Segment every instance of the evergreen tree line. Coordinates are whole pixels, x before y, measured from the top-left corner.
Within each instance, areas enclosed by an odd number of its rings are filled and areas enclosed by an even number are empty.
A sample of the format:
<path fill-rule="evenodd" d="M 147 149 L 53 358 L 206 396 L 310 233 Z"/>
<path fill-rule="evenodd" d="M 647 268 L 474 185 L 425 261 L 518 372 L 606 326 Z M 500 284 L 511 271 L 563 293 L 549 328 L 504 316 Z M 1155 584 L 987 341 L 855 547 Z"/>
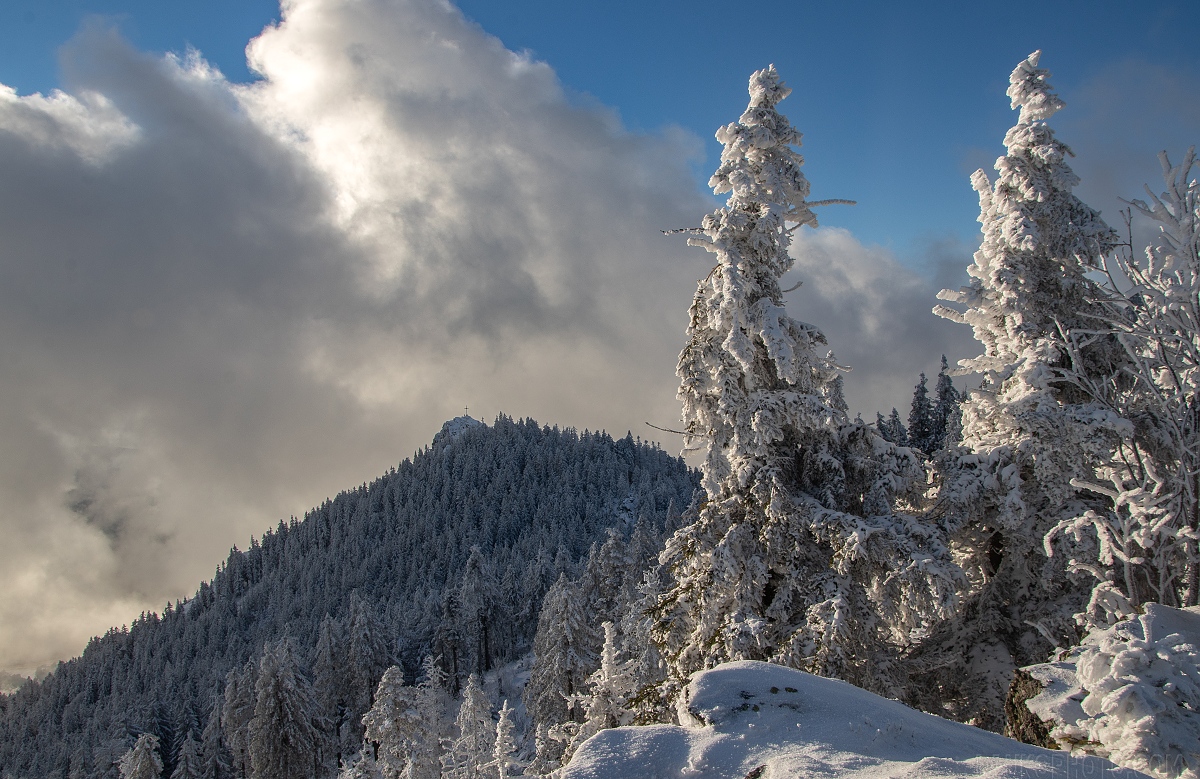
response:
<path fill-rule="evenodd" d="M 961 436 L 961 394 L 954 386 L 947 361 L 944 354 L 941 359 L 941 368 L 936 378 L 934 398 L 930 398 L 925 374 L 921 373 L 918 383 L 915 387 L 910 411 L 907 420 L 907 426 L 901 420 L 895 407 L 887 419 L 877 412 L 876 429 L 881 437 L 888 442 L 917 449 L 930 458 L 945 447 L 957 444 Z"/>
<path fill-rule="evenodd" d="M 1195 609 L 1200 600 L 1200 412 L 1200 185 L 1193 176 L 1194 149 L 1177 166 L 1161 154 L 1164 190 L 1130 202 L 1125 241 L 1071 191 L 1078 181 L 1048 121 L 1062 107 L 1035 52 L 1012 72 L 1008 93 L 1019 120 L 1007 134 L 996 181 L 976 172 L 983 240 L 962 290 L 943 290 L 936 314 L 972 327 L 983 354 L 960 363 L 959 373 L 981 375 L 981 385 L 959 398 L 944 359 L 933 400 L 922 375 L 906 428 L 895 411 L 870 426 L 847 417 L 839 369 L 820 330 L 786 315 L 778 278 L 794 264 L 788 250 L 793 231 L 818 224 L 797 151 L 801 137 L 774 108 L 789 92 L 772 68 L 753 74 L 747 112 L 716 134 L 725 147 L 711 186 L 730 197 L 688 239 L 717 256 L 717 267 L 699 283 L 678 368 L 687 448 L 703 453 L 703 496 L 642 578 L 641 597 L 617 620 L 606 622 L 602 661 L 573 647 L 593 647 L 601 615 L 586 623 L 592 600 L 576 587 L 548 597 L 535 648 L 535 672 L 526 695 L 538 739 L 530 773 L 552 772 L 595 729 L 630 722 L 670 722 L 692 673 L 730 660 L 765 660 L 839 678 L 947 717 L 1055 745 L 1084 750 L 1166 778 L 1200 768 L 1194 734 L 1198 731 L 1194 656 L 1182 651 L 1148 660 L 1136 639 L 1114 639 L 1112 630 L 1157 606 Z M 1122 655 L 1122 699 L 1106 686 L 1088 698 L 1086 731 L 1075 721 L 1026 727 L 1029 685 L 1012 684 L 1018 673 L 1086 640 Z M 557 674 L 555 708 L 534 706 L 540 665 L 543 679 Z M 1132 245 L 1135 216 L 1159 229 L 1147 246 Z M 1136 694 L 1140 709 L 1119 703 Z"/>
<path fill-rule="evenodd" d="M 202 779 L 313 777 L 352 779 L 413 777 L 475 779 L 545 773 L 559 767 L 590 734 L 634 720 L 629 704 L 635 678 L 634 662 L 654 668 L 657 659 L 645 634 L 647 652 L 635 662 L 619 656 L 617 632 L 610 619 L 639 613 L 636 606 L 645 596 L 645 572 L 653 569 L 664 539 L 678 528 L 678 513 L 670 512 L 661 528 L 641 517 L 627 537 L 622 527 L 608 527 L 603 543 L 594 542 L 576 580 L 564 572 L 544 596 L 532 654 L 504 668 L 470 670 L 464 684 L 458 684 L 446 652 L 455 651 L 442 634 L 414 674 L 395 664 L 380 671 L 386 654 L 378 650 L 373 663 L 364 661 L 362 648 L 373 646 L 371 620 L 362 621 L 362 602 L 351 596 L 350 638 L 339 654 L 336 620 L 324 618 L 310 677 L 297 663 L 288 639 L 266 649 L 262 657 L 230 672 L 212 720 L 220 724 L 195 749 L 199 760 L 178 759 L 171 779 L 192 779 L 191 766 L 198 765 Z M 487 588 L 473 584 L 472 570 L 484 562 L 478 547 L 474 547 L 458 595 L 464 603 Z M 623 634 L 636 637 L 639 625 L 626 622 Z M 150 770 L 156 763 L 145 759 L 137 764 Z M 130 761 L 140 748 L 137 743 L 126 756 Z"/>
<path fill-rule="evenodd" d="M 286 637 L 288 649 L 275 665 L 294 665 L 291 678 L 318 697 L 314 725 L 321 733 L 322 765 L 332 771 L 362 747 L 363 717 L 384 671 L 395 663 L 414 679 L 426 657 L 436 658 L 449 696 L 459 692 L 469 679 L 525 655 L 531 646 L 543 597 L 559 577 L 578 575 L 592 546 L 612 527 L 622 536 L 660 535 L 669 518 L 691 502 L 697 476 L 679 459 L 631 436 L 616 440 L 603 433 L 544 427 L 502 416 L 489 426 L 461 419 L 447 425 L 431 445 L 378 480 L 337 496 L 297 520 L 282 522 L 243 552 L 235 549 L 196 595 L 92 640 L 80 657 L 61 664 L 51 675 L 0 698 L 0 777 L 117 777 L 121 759 L 141 735 L 154 736 L 165 777 L 190 761 L 187 743 L 201 744 L 208 761 L 233 759 L 220 719 L 232 686 L 253 711 L 263 664 Z"/>

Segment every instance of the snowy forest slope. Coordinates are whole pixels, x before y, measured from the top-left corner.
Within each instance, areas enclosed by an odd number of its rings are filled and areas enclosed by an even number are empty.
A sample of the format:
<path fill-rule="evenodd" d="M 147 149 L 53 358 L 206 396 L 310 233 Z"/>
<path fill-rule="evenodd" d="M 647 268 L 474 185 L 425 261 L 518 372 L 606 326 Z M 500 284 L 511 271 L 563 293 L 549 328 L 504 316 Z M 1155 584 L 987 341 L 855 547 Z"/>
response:
<path fill-rule="evenodd" d="M 178 740 L 204 729 L 227 674 L 261 653 L 263 646 L 289 636 L 311 664 L 325 614 L 343 622 L 348 654 L 380 667 L 363 670 L 372 687 L 385 666 L 397 661 L 414 669 L 427 652 L 456 656 L 462 676 L 506 662 L 529 651 L 543 595 L 563 571 L 573 576 L 581 558 L 613 525 L 630 532 L 639 521 L 661 531 L 669 515 L 686 508 L 697 485 L 697 476 L 679 459 L 630 436 L 615 440 L 606 434 L 545 427 L 500 416 L 491 427 L 463 418 L 447 424 L 431 446 L 374 481 L 343 493 L 309 512 L 302 521 L 283 522 L 244 552 L 236 549 L 192 598 L 92 640 L 82 656 L 60 665 L 53 674 L 0 699 L 0 776 L 117 776 L 115 761 L 132 745 L 135 732 L 156 733 L 169 756 Z M 461 608 L 460 593 L 486 592 L 485 610 Z M 360 634 L 371 647 L 352 646 Z M 363 712 L 341 712 L 350 721 Z"/>

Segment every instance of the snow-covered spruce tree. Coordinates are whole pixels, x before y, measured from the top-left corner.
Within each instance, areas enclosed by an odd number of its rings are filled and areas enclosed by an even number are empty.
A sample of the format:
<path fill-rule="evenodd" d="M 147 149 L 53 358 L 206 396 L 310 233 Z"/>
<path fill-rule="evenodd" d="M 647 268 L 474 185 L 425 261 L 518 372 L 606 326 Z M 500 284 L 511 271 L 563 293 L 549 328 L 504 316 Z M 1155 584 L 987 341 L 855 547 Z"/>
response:
<path fill-rule="evenodd" d="M 952 445 L 959 440 L 961 426 L 960 395 L 953 384 L 946 358 L 943 354 L 932 399 L 929 392 L 926 376 L 923 372 L 914 390 L 907 428 L 900 422 L 898 412 L 894 408 L 888 420 L 877 414 L 876 428 L 886 440 L 917 449 L 932 458 L 950 441 Z"/>
<path fill-rule="evenodd" d="M 409 762 L 410 767 L 404 779 L 435 779 L 439 776 L 440 761 L 444 743 L 449 731 L 448 711 L 453 701 L 447 689 L 451 683 L 439 662 L 431 656 L 426 656 L 422 664 L 422 676 L 417 686 L 416 708 L 419 719 L 420 733 L 412 739 Z"/>
<path fill-rule="evenodd" d="M 383 779 L 383 775 L 380 770 L 372 753 L 370 745 L 364 745 L 351 761 L 342 767 L 337 774 L 338 779 Z"/>
<path fill-rule="evenodd" d="M 638 588 L 638 598 L 631 601 L 630 606 L 622 616 L 620 626 L 629 659 L 629 672 L 632 679 L 633 694 L 628 703 L 633 712 L 633 722 L 638 725 L 665 721 L 670 718 L 670 701 L 664 698 L 663 683 L 666 679 L 666 669 L 661 653 L 652 638 L 655 621 L 653 613 L 664 591 L 661 567 L 655 566 L 645 572 L 642 584 Z"/>
<path fill-rule="evenodd" d="M 249 660 L 243 667 L 232 669 L 226 676 L 220 720 L 220 730 L 223 736 L 225 746 L 230 756 L 231 772 L 236 777 L 249 777 L 251 773 L 251 766 L 249 754 L 249 725 L 254 714 L 255 696 L 254 692 L 255 678 L 255 665 L 253 660 Z"/>
<path fill-rule="evenodd" d="M 514 776 L 518 776 L 525 763 L 518 757 L 518 746 L 516 736 L 516 725 L 513 719 L 513 713 L 506 699 L 499 712 L 493 749 L 493 765 L 497 779 L 507 779 Z"/>
<path fill-rule="evenodd" d="M 303 779 L 316 777 L 320 769 L 320 746 L 322 735 L 322 723 L 311 684 L 299 669 L 288 638 L 264 650 L 255 687 L 256 698 L 253 718 L 250 722 L 248 744 L 252 773 L 250 779 Z"/>
<path fill-rule="evenodd" d="M 800 135 L 775 108 L 789 92 L 772 66 L 750 78 L 750 104 L 740 119 L 717 132 L 725 150 L 710 183 L 718 194 L 730 193 L 726 205 L 705 217 L 699 234 L 688 241 L 717 255 L 717 266 L 699 283 L 678 368 L 687 449 L 705 449 L 702 484 L 708 496 L 691 523 L 669 539 L 661 559 L 675 579 L 655 608 L 654 638 L 669 666 L 666 687 L 677 691 L 692 672 L 729 660 L 764 659 L 843 679 L 874 690 L 892 692 L 889 656 L 919 626 L 951 606 L 956 582 L 935 530 L 894 512 L 895 497 L 923 482 L 923 469 L 912 451 L 886 442 L 870 425 L 847 419 L 837 367 L 818 328 L 790 318 L 785 310 L 778 280 L 794 263 L 788 252 L 792 231 L 817 221 L 806 199 L 810 186 L 801 171 Z"/>
<path fill-rule="evenodd" d="M 1172 166 L 1164 151 L 1160 156 L 1166 190 L 1157 196 L 1147 187 L 1150 202 L 1132 200 L 1132 211 L 1155 222 L 1160 231 L 1141 257 L 1130 249 L 1110 256 L 1105 319 L 1099 332 L 1081 334 L 1070 341 L 1074 350 L 1098 335 L 1116 334 L 1129 359 L 1126 385 L 1101 385 L 1084 375 L 1071 375 L 1075 382 L 1132 423 L 1134 433 L 1121 441 L 1111 460 L 1098 469 L 1096 482 L 1080 480 L 1078 484 L 1110 498 L 1110 504 L 1062 521 L 1048 537 L 1048 552 L 1054 537 L 1072 539 L 1065 555 L 1071 566 L 1088 573 L 1095 584 L 1085 617 L 1097 629 L 1137 615 L 1144 603 L 1155 602 L 1170 606 L 1195 606 L 1200 598 L 1200 557 L 1197 553 L 1197 526 L 1200 519 L 1200 337 L 1200 183 L 1189 179 L 1196 157 L 1192 148 L 1179 166 Z"/>
<path fill-rule="evenodd" d="M 163 763 L 159 754 L 159 741 L 157 737 L 148 733 L 143 733 L 138 738 L 134 746 L 120 759 L 119 768 L 122 779 L 162 779 Z"/>
<path fill-rule="evenodd" d="M 583 610 L 580 588 L 562 574 L 545 596 L 534 641 L 535 662 L 523 695 L 534 733 L 539 733 L 537 757 L 531 767 L 535 772 L 546 773 L 560 765 L 564 744 L 549 737 L 550 729 L 581 717 L 582 712 L 575 711 L 569 702 L 585 690 L 587 677 L 595 666 L 594 642 L 588 614 Z"/>
<path fill-rule="evenodd" d="M 384 671 L 391 663 L 386 629 L 380 621 L 374 607 L 356 591 L 352 591 L 350 598 L 350 611 L 346 639 L 346 670 L 344 678 L 347 712 L 341 742 L 342 753 L 350 753 L 362 738 L 361 716 L 370 708 L 372 693 Z"/>
<path fill-rule="evenodd" d="M 908 446 L 908 431 L 901 419 L 897 410 L 893 408 L 889 417 L 885 419 L 882 415 L 877 413 L 876 430 L 884 440 L 902 446 Z"/>
<path fill-rule="evenodd" d="M 494 572 L 478 546 L 472 546 L 464 568 L 458 591 L 458 614 L 462 627 L 459 632 L 463 651 L 461 670 L 471 674 L 483 674 L 490 670 L 493 652 L 492 633 L 496 603 L 500 599 Z"/>
<path fill-rule="evenodd" d="M 446 779 L 484 779 L 495 773 L 491 768 L 495 737 L 495 724 L 492 718 L 491 706 L 476 674 L 471 674 L 463 691 L 463 697 L 456 720 L 457 734 L 450 742 L 442 758 L 442 776 Z"/>
<path fill-rule="evenodd" d="M 583 742 L 602 730 L 627 725 L 633 721 L 633 713 L 627 705 L 635 692 L 630 660 L 620 660 L 617 644 L 616 627 L 610 622 L 603 622 L 604 637 L 600 666 L 589 678 L 589 690 L 587 694 L 579 697 L 584 714 L 584 722 L 572 724 L 573 736 L 564 754 L 564 760 L 568 760 Z"/>
<path fill-rule="evenodd" d="M 908 420 L 907 430 L 910 446 L 928 454 L 934 451 L 934 443 L 936 432 L 936 420 L 934 410 L 934 405 L 929 397 L 926 375 L 921 372 L 918 384 L 915 387 Z"/>
<path fill-rule="evenodd" d="M 616 619 L 624 604 L 620 603 L 624 581 L 628 574 L 630 566 L 629 552 L 621 531 L 616 528 L 609 528 L 603 544 L 593 544 L 584 571 L 577 584 L 580 590 L 579 597 L 588 605 L 593 625 L 604 621 Z M 601 638 L 600 632 L 593 631 L 594 650 L 599 651 Z"/>
<path fill-rule="evenodd" d="M 962 403 L 962 446 L 939 460 L 939 511 L 954 521 L 960 553 L 974 587 L 957 617 L 943 624 L 913 657 L 910 701 L 923 708 L 999 731 L 1004 724 L 1002 704 L 1014 667 L 1043 660 L 1055 644 L 1070 645 L 1077 640 L 1071 617 L 1085 605 L 1089 586 L 1068 574 L 1066 561 L 1043 554 L 1042 538 L 1063 518 L 1079 515 L 1103 497 L 1072 486 L 1073 479 L 1091 479 L 1118 439 L 1123 423 L 1063 376 L 1068 370 L 1105 381 L 1118 373 L 1123 357 L 1114 338 L 1096 338 L 1072 354 L 1064 334 L 1095 327 L 1097 287 L 1085 276 L 1116 243 L 1116 236 L 1095 211 L 1071 194 L 1078 180 L 1066 162 L 1071 150 L 1055 137 L 1047 121 L 1063 104 L 1046 81 L 1048 72 L 1038 67 L 1040 52 L 1033 53 L 1012 72 L 1008 94 L 1021 115 L 1003 140 L 1008 152 L 996 162 L 999 179 L 992 185 L 981 169 L 971 178 L 980 200 L 983 241 L 968 271 L 972 282 L 959 291 L 942 290 L 938 298 L 966 305 L 963 312 L 938 305 L 934 313 L 971 326 L 984 354 L 959 362 L 963 372 L 982 373 L 984 383 Z"/>
<path fill-rule="evenodd" d="M 940 367 L 935 386 L 935 398 L 933 407 L 934 427 L 929 454 L 933 454 L 944 447 L 956 445 L 961 437 L 961 411 L 960 407 L 962 396 L 954 386 L 947 361 L 946 356 L 942 354 Z"/>
<path fill-rule="evenodd" d="M 398 666 L 391 666 L 384 673 L 375 691 L 372 707 L 363 717 L 364 740 L 374 744 L 376 754 L 369 769 L 365 766 L 358 770 L 376 770 L 386 779 L 397 779 L 404 775 L 415 741 L 428 738 L 420 710 L 418 689 L 406 685 L 403 672 Z M 353 765 L 357 765 L 372 751 L 365 743 Z"/>
<path fill-rule="evenodd" d="M 214 695 L 209 710 L 209 715 L 201 735 L 200 750 L 201 779 L 227 779 L 231 776 L 228 754 L 224 748 L 221 729 L 221 714 L 223 698 L 219 695 Z"/>
<path fill-rule="evenodd" d="M 174 769 L 171 774 L 170 779 L 201 779 L 203 772 L 203 766 L 200 751 L 200 743 L 195 740 L 191 732 L 188 732 L 180 746 Z"/>
<path fill-rule="evenodd" d="M 463 657 L 463 642 L 460 629 L 462 621 L 458 589 L 448 587 L 443 591 L 440 618 L 437 623 L 433 644 L 435 654 L 449 684 L 448 689 L 451 695 L 457 695 L 459 689 L 460 675 Z"/>
<path fill-rule="evenodd" d="M 91 749 L 86 745 L 81 745 L 71 751 L 67 770 L 66 779 L 88 779 L 88 773 L 93 767 L 93 757 Z M 4 705 L 0 703 L 0 708 Z"/>
<path fill-rule="evenodd" d="M 326 613 L 320 625 L 312 663 L 313 686 L 317 704 L 322 716 L 329 725 L 321 743 L 322 763 L 326 773 L 334 770 L 354 753 L 353 735 L 359 730 L 348 722 L 349 713 L 344 694 L 348 686 L 345 679 L 346 649 L 340 634 L 340 624 Z"/>
<path fill-rule="evenodd" d="M 1029 710 L 1050 728 L 1049 741 L 1074 754 L 1092 754 L 1159 779 L 1200 779 L 1200 607 L 1174 608 L 1146 602 L 1142 613 L 1107 628 L 1095 628 L 1078 646 L 1056 655 L 1054 661 L 1022 669 L 1045 685 L 1041 693 L 1026 702 Z"/>
<path fill-rule="evenodd" d="M 403 671 L 397 666 L 388 667 L 375 691 L 373 706 L 363 718 L 365 739 L 377 746 L 377 768 L 385 779 L 435 779 L 440 773 L 441 741 L 443 736 L 446 700 L 444 673 L 432 658 L 426 658 L 423 667 L 425 678 L 415 687 L 405 685 Z"/>

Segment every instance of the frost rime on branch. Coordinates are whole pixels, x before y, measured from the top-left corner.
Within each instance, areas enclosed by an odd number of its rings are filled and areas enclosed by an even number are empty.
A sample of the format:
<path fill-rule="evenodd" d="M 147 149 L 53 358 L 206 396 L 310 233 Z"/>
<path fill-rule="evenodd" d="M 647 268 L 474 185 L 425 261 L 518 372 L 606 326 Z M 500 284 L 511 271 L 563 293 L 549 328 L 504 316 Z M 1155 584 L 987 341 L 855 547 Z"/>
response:
<path fill-rule="evenodd" d="M 775 108 L 790 92 L 772 66 L 751 76 L 749 105 L 739 120 L 720 129 L 716 136 L 724 145 L 721 162 L 710 183 L 717 194 L 730 194 L 725 206 L 704 217 L 701 235 L 688 240 L 714 254 L 718 265 L 700 283 L 690 311 L 687 343 L 677 363 L 687 448 L 704 451 L 703 485 L 708 497 L 692 523 L 670 539 L 661 559 L 675 577 L 675 586 L 659 598 L 653 633 L 670 670 L 667 686 L 680 685 L 690 672 L 734 659 L 771 659 L 876 689 L 890 689 L 888 655 L 895 642 L 915 633 L 929 614 L 944 614 L 951 607 L 956 579 L 936 530 L 894 512 L 896 498 L 924 480 L 920 460 L 910 449 L 883 441 L 872 427 L 847 418 L 839 369 L 819 329 L 787 316 L 778 279 L 794 265 L 789 250 L 792 232 L 802 226 L 817 227 L 797 147 L 802 137 Z"/>
<path fill-rule="evenodd" d="M 931 697 L 921 705 L 949 703 L 951 715 L 997 730 L 1003 723 L 1002 702 L 1013 667 L 1042 660 L 1056 642 L 1076 640 L 1072 616 L 1086 603 L 1086 586 L 1069 577 L 1066 561 L 1045 555 L 1041 541 L 1058 522 L 1104 504 L 1104 498 L 1075 486 L 1076 479 L 1091 481 L 1124 431 L 1124 422 L 1065 378 L 1066 371 L 1093 377 L 1111 377 L 1125 359 L 1114 339 L 1094 339 L 1075 352 L 1066 347 L 1061 334 L 1095 326 L 1097 286 L 1085 275 L 1118 240 L 1098 214 L 1071 193 L 1078 180 L 1066 161 L 1073 154 L 1046 123 L 1063 105 L 1039 65 L 1040 52 L 1035 52 L 1013 69 L 1007 94 L 1021 115 L 1003 139 L 1007 152 L 997 160 L 994 184 L 981 169 L 971 177 L 979 198 L 983 240 L 968 271 L 971 284 L 957 291 L 943 290 L 938 298 L 966 306 L 962 311 L 940 305 L 933 310 L 942 317 L 970 325 L 984 353 L 961 363 L 961 373 L 980 372 L 984 383 L 962 403 L 962 447 L 938 462 L 939 509 L 956 522 L 956 543 L 975 586 L 959 619 L 940 627 L 935 640 L 922 649 L 914 670 Z"/>

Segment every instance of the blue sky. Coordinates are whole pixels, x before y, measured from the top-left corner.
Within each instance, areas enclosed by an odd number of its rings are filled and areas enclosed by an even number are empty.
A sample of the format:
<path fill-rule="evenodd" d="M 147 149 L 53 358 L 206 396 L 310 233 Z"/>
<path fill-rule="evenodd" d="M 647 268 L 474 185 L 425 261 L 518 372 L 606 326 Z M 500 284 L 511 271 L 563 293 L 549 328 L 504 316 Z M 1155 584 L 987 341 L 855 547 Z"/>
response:
<path fill-rule="evenodd" d="M 976 206 L 966 178 L 977 166 L 989 167 L 1013 118 L 1004 96 L 1007 74 L 1017 60 L 1038 47 L 1069 107 L 1056 123 L 1066 141 L 1084 152 L 1099 120 L 1126 119 L 1149 137 L 1122 140 L 1123 150 L 1145 158 L 1146 177 L 1155 176 L 1154 154 L 1162 147 L 1178 153 L 1200 134 L 1196 112 L 1171 105 L 1162 117 L 1145 116 L 1159 106 L 1116 105 L 1135 77 L 1128 68 L 1150 68 L 1153 77 L 1179 79 L 1185 90 L 1200 83 L 1200 50 L 1193 41 L 1200 24 L 1200 3 L 1177 0 L 1158 2 L 1019 2 L 993 3 L 932 2 L 782 3 L 758 13 L 731 12 L 728 2 L 646 2 L 566 3 L 555 0 L 465 0 L 457 6 L 512 50 L 525 50 L 549 64 L 580 103 L 594 101 L 616 112 L 629 130 L 650 133 L 675 124 L 703 139 L 703 153 L 692 166 L 702 184 L 720 152 L 711 134 L 741 111 L 746 75 L 772 61 L 796 92 L 784 106 L 804 136 L 814 196 L 858 199 L 859 208 L 826 211 L 826 223 L 850 228 L 861 240 L 885 245 L 918 267 L 932 246 L 948 241 L 971 245 L 976 239 Z M 246 42 L 280 17 L 278 5 L 270 0 L 9 0 L 0 7 L 0 80 L 24 94 L 62 86 L 55 52 L 85 24 L 114 25 L 135 48 L 151 52 L 198 50 L 232 81 L 251 81 L 244 54 Z M 1123 192 L 1097 195 L 1106 214 L 1116 209 L 1115 195 L 1136 196 L 1139 183 L 1129 172 L 1112 176 Z M 1122 68 L 1126 83 L 1114 84 L 1110 114 L 1101 111 L 1106 82 L 1119 81 Z M 1097 154 L 1112 155 L 1111 142 L 1096 144 Z M 1072 114 L 1085 89 L 1091 101 Z M 1069 132 L 1079 127 L 1089 134 L 1075 138 Z"/>

